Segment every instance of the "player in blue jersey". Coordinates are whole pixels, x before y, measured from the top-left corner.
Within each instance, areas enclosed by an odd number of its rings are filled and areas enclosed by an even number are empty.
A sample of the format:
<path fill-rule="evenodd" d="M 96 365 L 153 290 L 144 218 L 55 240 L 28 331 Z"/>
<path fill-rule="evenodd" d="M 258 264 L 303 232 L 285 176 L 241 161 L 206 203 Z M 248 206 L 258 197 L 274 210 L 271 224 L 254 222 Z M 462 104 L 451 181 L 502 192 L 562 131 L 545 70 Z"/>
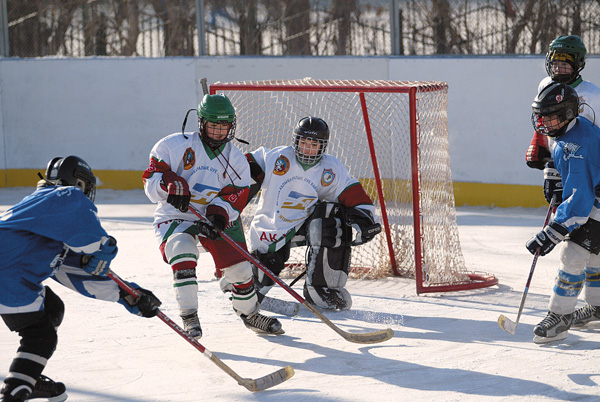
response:
<path fill-rule="evenodd" d="M 102 228 L 97 216 L 97 209 L 93 202 L 95 197 L 96 179 L 86 162 L 75 156 L 53 158 L 48 164 L 46 177 L 39 181 L 37 190 L 0 216 L 0 236 L 2 243 L 0 250 L 0 315 L 10 330 L 18 333 L 21 339 L 17 354 L 13 359 L 0 394 L 0 401 L 5 402 L 23 401 L 38 398 L 45 398 L 57 402 L 66 399 L 65 385 L 41 374 L 57 346 L 57 329 L 63 319 L 64 303 L 43 281 L 50 278 L 88 297 L 122 303 L 131 313 L 148 317 L 156 316 L 160 302 L 152 293 L 133 284 L 142 294 L 137 300 L 120 289 L 107 275 L 110 263 L 117 253 L 116 241 Z"/>
<path fill-rule="evenodd" d="M 550 301 L 548 314 L 534 329 L 536 343 L 542 343 L 565 338 L 572 324 L 577 298 L 581 291 L 585 287 L 584 297 L 588 305 L 600 306 L 600 211 L 600 129 L 585 117 L 579 116 L 580 104 L 577 92 L 567 84 L 552 82 L 541 90 L 533 102 L 532 122 L 536 131 L 553 139 L 552 156 L 556 169 L 562 178 L 562 198 L 553 217 L 547 226 L 527 243 L 526 247 L 533 255 L 539 247 L 541 256 L 546 255 L 559 243 L 565 240 L 561 250 L 559 269 Z M 544 187 L 547 193 L 554 190 Z M 553 194 L 547 194 L 548 199 Z"/>

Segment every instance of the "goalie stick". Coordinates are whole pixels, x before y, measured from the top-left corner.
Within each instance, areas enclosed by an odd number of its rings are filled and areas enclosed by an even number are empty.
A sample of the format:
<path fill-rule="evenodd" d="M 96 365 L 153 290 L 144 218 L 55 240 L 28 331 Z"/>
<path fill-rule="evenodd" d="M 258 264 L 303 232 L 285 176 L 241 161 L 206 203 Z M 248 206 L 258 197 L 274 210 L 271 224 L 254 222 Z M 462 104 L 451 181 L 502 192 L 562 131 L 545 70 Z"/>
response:
<path fill-rule="evenodd" d="M 510 334 L 514 335 L 522 313 L 524 307 L 525 301 L 527 295 L 534 271 L 537 261 L 541 251 L 541 247 L 538 247 L 534 256 L 531 268 L 522 297 L 516 320 L 514 322 L 504 315 L 502 314 L 499 316 L 497 322 L 501 329 Z M 544 223 L 543 228 L 547 225 L 549 221 L 554 208 L 554 197 L 549 206 Z"/>
<path fill-rule="evenodd" d="M 243 378 L 234 371 L 221 360 L 186 332 L 167 316 L 163 312 L 159 310 L 157 317 L 159 318 L 215 364 L 244 387 L 252 392 L 262 391 L 282 383 L 290 378 L 294 375 L 294 371 L 291 366 L 287 366 L 272 373 L 256 379 L 247 378 Z M 140 296 L 140 293 L 112 271 L 109 270 L 108 276 L 129 294 L 136 298 Z"/>
<path fill-rule="evenodd" d="M 393 330 L 389 328 L 373 332 L 365 333 L 351 333 L 343 330 L 335 325 L 328 319 L 315 307 L 307 301 L 273 273 L 256 258 L 238 244 L 228 235 L 219 229 L 214 228 L 219 232 L 220 236 L 240 253 L 249 261 L 261 270 L 297 300 L 301 304 L 305 307 L 344 339 L 350 342 L 364 344 L 370 344 L 383 342 L 392 338 L 394 334 Z M 193 206 L 189 204 L 188 209 L 203 222 L 212 225 L 208 219 Z"/>

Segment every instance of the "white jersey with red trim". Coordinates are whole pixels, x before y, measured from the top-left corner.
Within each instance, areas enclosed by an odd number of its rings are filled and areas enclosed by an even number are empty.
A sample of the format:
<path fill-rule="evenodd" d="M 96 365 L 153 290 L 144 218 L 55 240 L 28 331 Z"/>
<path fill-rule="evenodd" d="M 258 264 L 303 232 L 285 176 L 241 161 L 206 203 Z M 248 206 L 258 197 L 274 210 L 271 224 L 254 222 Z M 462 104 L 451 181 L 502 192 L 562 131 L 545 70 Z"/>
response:
<path fill-rule="evenodd" d="M 348 207 L 362 208 L 374 214 L 374 207 L 357 179 L 351 176 L 344 165 L 332 155 L 324 154 L 319 162 L 309 167 L 305 167 L 297 161 L 293 148 L 289 146 L 282 146 L 270 150 L 262 147 L 250 154 L 265 174 L 262 186 L 262 192 L 257 211 L 251 223 L 250 232 L 250 248 L 263 253 L 276 251 L 292 239 L 296 232 L 310 215 L 318 201 L 339 202 Z"/>
<path fill-rule="evenodd" d="M 250 172 L 248 163 L 242 152 L 230 142 L 222 145 L 214 151 L 203 143 L 198 132 L 184 134 L 176 133 L 168 136 L 158 141 L 150 152 L 150 165 L 144 173 L 144 190 L 151 202 L 158 203 L 154 216 L 154 224 L 175 219 L 189 220 L 194 221 L 199 219 L 190 212 L 183 213 L 166 202 L 167 192 L 162 181 L 162 171 L 171 170 L 187 181 L 191 195 L 191 202 L 200 212 L 205 213 L 209 204 L 221 207 L 228 213 L 230 222 L 236 220 L 247 201 L 250 182 Z"/>

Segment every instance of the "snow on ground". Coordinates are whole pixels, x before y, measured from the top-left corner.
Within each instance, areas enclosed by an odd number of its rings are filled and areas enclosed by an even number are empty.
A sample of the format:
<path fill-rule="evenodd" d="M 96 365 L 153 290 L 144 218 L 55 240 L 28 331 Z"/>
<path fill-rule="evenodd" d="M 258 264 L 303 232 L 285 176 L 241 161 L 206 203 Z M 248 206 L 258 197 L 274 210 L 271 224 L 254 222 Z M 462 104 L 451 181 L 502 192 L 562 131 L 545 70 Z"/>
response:
<path fill-rule="evenodd" d="M 346 332 L 365 332 L 392 327 L 396 336 L 387 342 L 371 345 L 348 343 L 303 307 L 296 318 L 281 317 L 286 334 L 276 337 L 260 336 L 246 329 L 230 308 L 230 304 L 213 277 L 214 267 L 209 253 L 202 254 L 198 270 L 200 311 L 204 335 L 200 342 L 242 377 L 258 378 L 290 364 L 296 375 L 283 384 L 260 393 L 250 393 L 158 319 L 144 319 L 130 315 L 120 305 L 87 299 L 51 281 L 47 282 L 66 304 L 65 320 L 59 330 L 59 345 L 44 374 L 67 385 L 69 401 L 85 402 L 114 401 L 130 402 L 231 401 L 419 401 L 505 401 L 598 400 L 600 393 L 600 325 L 572 331 L 564 341 L 540 346 L 531 342 L 533 327 L 544 317 L 557 265 L 558 251 L 539 259 L 516 335 L 504 333 L 495 322 L 501 313 L 514 320 L 533 259 L 523 244 L 542 227 L 546 209 L 459 207 L 457 212 L 462 247 L 468 269 L 494 273 L 501 283 L 488 289 L 416 296 L 414 281 L 400 278 L 372 281 L 351 280 L 348 286 L 354 301 L 352 311 L 324 314 Z M 104 227 L 118 239 L 119 253 L 111 266 L 118 275 L 152 290 L 163 301 L 163 311 L 179 324 L 171 282 L 171 272 L 159 254 L 151 225 L 154 206 L 148 202 L 142 191 L 98 190 L 97 204 Z M 0 379 L 5 376 L 18 343 L 18 336 L 0 324 Z M 0 190 L 0 213 L 33 190 L 4 188 Z M 274 289 L 270 295 L 292 300 L 282 289 Z M 301 293 L 301 282 L 293 287 Z"/>

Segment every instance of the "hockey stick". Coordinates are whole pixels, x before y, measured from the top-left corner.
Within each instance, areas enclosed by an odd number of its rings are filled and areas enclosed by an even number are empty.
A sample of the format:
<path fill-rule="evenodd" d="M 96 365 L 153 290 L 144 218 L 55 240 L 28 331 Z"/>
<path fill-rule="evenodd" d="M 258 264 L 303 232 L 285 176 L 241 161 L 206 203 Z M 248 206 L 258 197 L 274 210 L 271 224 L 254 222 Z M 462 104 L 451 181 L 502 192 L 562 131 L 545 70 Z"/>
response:
<path fill-rule="evenodd" d="M 504 315 L 500 315 L 497 320 L 498 324 L 503 330 L 512 335 L 516 334 L 516 329 L 520 319 L 524 306 L 525 300 L 527 295 L 534 271 L 537 261 L 541 251 L 541 247 L 538 247 L 535 253 L 529 275 L 526 284 L 522 297 L 516 320 L 514 322 Z M 552 213 L 554 209 L 554 198 L 549 206 L 543 227 L 547 225 L 550 219 Z"/>
<path fill-rule="evenodd" d="M 382 342 L 391 339 L 394 334 L 393 330 L 389 328 L 385 330 L 381 330 L 373 332 L 356 334 L 357 333 L 350 333 L 339 328 L 328 319 L 315 307 L 307 301 L 284 282 L 274 274 L 255 257 L 250 254 L 246 249 L 242 247 L 223 231 L 217 229 L 221 237 L 241 254 L 249 261 L 262 271 L 291 295 L 322 321 L 347 341 L 362 344 L 369 344 Z M 197 210 L 194 206 L 191 205 L 187 208 L 203 222 L 211 224 L 205 216 Z"/>
<path fill-rule="evenodd" d="M 282 383 L 290 378 L 294 375 L 294 371 L 291 366 L 287 366 L 265 376 L 256 379 L 244 378 L 240 376 L 216 356 L 208 350 L 194 338 L 186 332 L 167 316 L 163 312 L 159 310 L 157 317 L 159 318 L 215 364 L 233 378 L 241 385 L 250 391 L 255 392 L 262 391 Z M 109 271 L 108 276 L 129 294 L 136 298 L 140 296 L 140 293 L 117 275 L 113 271 Z"/>

